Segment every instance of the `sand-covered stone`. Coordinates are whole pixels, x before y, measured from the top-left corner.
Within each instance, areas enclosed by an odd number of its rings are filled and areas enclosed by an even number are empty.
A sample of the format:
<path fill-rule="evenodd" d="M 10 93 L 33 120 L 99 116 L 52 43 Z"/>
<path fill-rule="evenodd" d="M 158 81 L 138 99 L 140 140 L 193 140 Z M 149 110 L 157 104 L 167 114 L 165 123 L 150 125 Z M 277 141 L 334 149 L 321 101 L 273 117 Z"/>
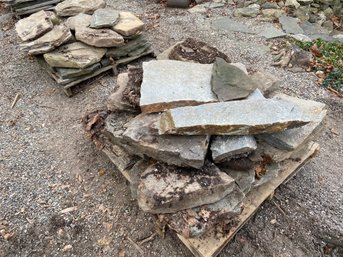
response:
<path fill-rule="evenodd" d="M 130 12 L 120 12 L 119 19 L 119 20 L 115 26 L 113 26 L 113 30 L 114 30 L 120 34 L 127 37 L 132 36 L 141 32 L 144 28 L 144 24 L 140 19 Z"/>
<path fill-rule="evenodd" d="M 208 163 L 200 170 L 189 168 L 182 168 L 158 163 L 151 166 L 142 174 L 140 183 L 138 187 L 138 205 L 143 211 L 151 213 L 171 213 L 207 204 L 215 203 L 231 193 L 235 188 L 235 183 L 232 178 L 218 169 L 214 164 Z"/>
<path fill-rule="evenodd" d="M 103 8 L 97 10 L 93 13 L 92 18 L 90 25 L 91 28 L 110 28 L 114 26 L 118 21 L 120 12 L 116 10 L 109 8 Z"/>
<path fill-rule="evenodd" d="M 123 45 L 124 45 L 124 39 L 121 35 L 110 29 L 95 29 L 84 27 L 77 27 L 76 30 L 76 34 L 75 32 L 76 39 L 89 45 L 97 47 L 119 47 Z"/>
<path fill-rule="evenodd" d="M 30 54 L 34 55 L 46 53 L 56 48 L 66 42 L 72 38 L 72 35 L 69 29 L 64 25 L 56 25 L 58 26 L 54 26 L 52 30 L 48 32 L 39 38 L 35 40 L 25 44 L 21 44 L 20 46 L 22 50 L 26 51 Z"/>
<path fill-rule="evenodd" d="M 159 61 L 152 61 L 143 63 L 143 72 L 144 76 L 141 88 L 141 94 L 140 105 L 142 112 L 158 112 L 177 107 L 182 106 L 197 105 L 205 103 L 218 101 L 211 89 L 211 85 L 210 83 L 212 71 L 212 64 L 202 64 L 168 60 L 161 60 Z"/>
<path fill-rule="evenodd" d="M 49 31 L 53 28 L 53 24 L 51 20 L 52 12 L 43 11 L 39 11 L 39 12 L 33 14 L 26 18 L 20 20 L 15 24 L 17 34 L 21 39 L 23 41 L 28 41 L 36 38 Z"/>
<path fill-rule="evenodd" d="M 52 67 L 77 68 L 84 68 L 99 62 L 106 53 L 106 49 L 93 47 L 80 42 L 73 43 L 61 46 L 57 49 L 51 52 L 44 54 L 44 58 L 47 63 Z"/>
<path fill-rule="evenodd" d="M 177 108 L 166 111 L 161 115 L 160 124 L 160 134 L 203 135 L 244 135 L 266 133 L 273 133 L 282 131 L 288 128 L 298 127 L 308 123 L 312 120 L 305 115 L 301 109 L 288 101 L 271 99 L 263 100 L 246 100 L 204 104 L 199 106 L 190 106 Z"/>
<path fill-rule="evenodd" d="M 80 13 L 92 14 L 95 10 L 106 7 L 106 2 L 103 0 L 66 0 L 62 2 L 55 6 L 55 10 L 58 16 L 74 16 Z"/>
<path fill-rule="evenodd" d="M 78 15 L 74 16 L 68 18 L 65 23 L 71 30 L 75 31 L 77 27 L 79 27 L 84 28 L 89 26 L 92 18 L 92 16 L 88 14 L 80 13 Z"/>

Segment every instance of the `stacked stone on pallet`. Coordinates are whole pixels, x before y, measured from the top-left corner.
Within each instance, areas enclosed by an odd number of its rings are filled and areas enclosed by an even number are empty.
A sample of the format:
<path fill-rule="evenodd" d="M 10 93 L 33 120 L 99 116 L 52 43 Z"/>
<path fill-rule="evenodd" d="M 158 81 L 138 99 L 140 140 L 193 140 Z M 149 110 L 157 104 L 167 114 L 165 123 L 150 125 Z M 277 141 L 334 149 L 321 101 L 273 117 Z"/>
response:
<path fill-rule="evenodd" d="M 102 71 L 110 67 L 114 67 L 121 63 L 126 63 L 145 55 L 152 53 L 151 45 L 143 35 L 144 23 L 132 13 L 123 11 L 118 11 L 107 6 L 103 0 L 90 1 L 80 0 L 66 0 L 55 7 L 54 12 L 50 11 L 40 11 L 20 20 L 16 24 L 16 31 L 23 42 L 20 47 L 31 55 L 36 55 L 40 61 L 47 69 L 52 76 L 59 84 L 64 85 L 87 78 Z"/>
<path fill-rule="evenodd" d="M 143 211 L 157 215 L 159 221 L 186 237 L 198 237 L 214 229 L 223 232 L 228 231 L 244 208 L 243 201 L 250 191 L 276 177 L 282 172 L 282 161 L 292 158 L 296 161 L 299 155 L 318 135 L 321 130 L 326 112 L 325 105 L 321 103 L 292 97 L 279 93 L 269 98 L 265 97 L 279 82 L 270 75 L 259 72 L 249 75 L 241 64 L 233 64 L 218 58 L 213 62 L 201 63 L 193 62 L 213 53 L 212 58 L 227 56 L 203 43 L 201 49 L 206 49 L 206 55 L 196 48 L 200 43 L 188 38 L 185 42 L 179 43 L 162 55 L 164 60 L 144 62 L 142 68 L 129 67 L 128 72 L 119 74 L 117 91 L 109 97 L 108 110 L 101 115 L 102 125 L 95 125 L 100 115 L 89 116 L 86 121 L 88 131 L 92 131 L 93 126 L 98 127 L 101 134 L 107 141 L 100 144 L 116 166 L 130 182 L 132 194 Z M 188 58 L 185 51 L 175 52 L 177 48 L 187 50 Z M 178 59 L 183 55 L 184 61 L 169 59 Z M 97 133 L 91 132 L 93 139 Z"/>
<path fill-rule="evenodd" d="M 56 4 L 57 4 L 64 0 L 10 0 L 8 2 L 16 13 L 18 15 L 26 15 L 34 13 L 43 10 L 52 10 Z"/>

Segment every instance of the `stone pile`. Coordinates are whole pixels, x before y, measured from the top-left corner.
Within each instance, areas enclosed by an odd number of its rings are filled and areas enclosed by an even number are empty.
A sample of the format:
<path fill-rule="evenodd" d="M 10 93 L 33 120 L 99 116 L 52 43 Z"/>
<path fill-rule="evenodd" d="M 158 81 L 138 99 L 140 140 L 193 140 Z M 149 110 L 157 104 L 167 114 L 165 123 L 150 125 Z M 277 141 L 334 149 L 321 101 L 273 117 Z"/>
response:
<path fill-rule="evenodd" d="M 27 52 L 31 55 L 36 55 L 40 61 L 52 76 L 59 84 L 64 85 L 87 78 L 107 69 L 111 67 L 115 68 L 120 63 L 126 63 L 145 55 L 152 53 L 151 45 L 143 35 L 144 27 L 144 23 L 131 12 L 119 11 L 106 6 L 106 3 L 102 0 L 87 1 L 85 0 L 67 0 L 55 6 L 54 11 L 40 11 L 20 20 L 16 24 L 16 29 L 18 36 L 22 39 L 21 49 Z"/>
<path fill-rule="evenodd" d="M 17 15 L 26 15 L 34 13 L 43 10 L 52 10 L 56 4 L 57 4 L 64 0 L 10 0 L 8 1 L 7 1 L 11 6 L 14 11 L 15 11 Z"/>
<path fill-rule="evenodd" d="M 297 98 L 274 92 L 279 81 L 271 75 L 260 72 L 249 74 L 243 65 L 226 61 L 218 56 L 230 59 L 219 51 L 191 39 L 177 44 L 153 61 L 143 63 L 143 68 L 130 66 L 128 72 L 118 75 L 118 89 L 109 97 L 108 110 L 87 117 L 85 121 L 87 130 L 112 160 L 118 169 L 129 180 L 133 198 L 137 199 L 139 207 L 145 212 L 156 214 L 160 223 L 164 224 L 186 237 L 198 237 L 211 230 L 228 231 L 244 208 L 244 200 L 250 191 L 276 177 L 282 170 L 282 161 L 290 158 L 297 159 L 299 155 L 321 131 L 326 113 L 325 105 L 321 103 Z M 193 60 L 204 60 L 194 47 L 200 45 L 209 52 L 214 53 L 214 62 L 200 63 Z M 184 51 L 174 52 L 181 47 Z M 180 53 L 185 60 L 180 61 Z M 187 60 L 185 52 L 190 54 Z"/>

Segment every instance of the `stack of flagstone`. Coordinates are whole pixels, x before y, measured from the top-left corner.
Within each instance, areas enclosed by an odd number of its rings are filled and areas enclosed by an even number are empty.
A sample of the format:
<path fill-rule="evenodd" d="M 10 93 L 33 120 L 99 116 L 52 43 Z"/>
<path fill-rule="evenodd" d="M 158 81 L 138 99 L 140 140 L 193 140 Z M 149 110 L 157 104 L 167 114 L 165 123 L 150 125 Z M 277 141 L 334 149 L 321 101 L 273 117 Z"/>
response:
<path fill-rule="evenodd" d="M 60 3 L 63 0 L 10 0 L 7 2 L 11 5 L 13 10 L 19 15 L 26 15 L 34 13 L 43 10 L 52 10 L 56 4 Z"/>
<path fill-rule="evenodd" d="M 297 98 L 278 93 L 269 98 L 264 97 L 277 87 L 279 81 L 271 75 L 260 72 L 248 74 L 243 64 L 232 64 L 218 57 L 214 63 L 203 64 L 192 62 L 170 60 L 170 49 L 168 54 L 164 55 L 166 60 L 144 62 L 142 68 L 129 67 L 128 72 L 118 75 L 118 89 L 110 98 L 108 104 L 109 111 L 101 112 L 87 118 L 87 128 L 94 138 L 96 127 L 101 131 L 102 140 L 101 147 L 117 167 L 130 182 L 133 197 L 138 200 L 139 207 L 145 212 L 158 214 L 158 220 L 187 237 L 198 237 L 210 230 L 228 231 L 244 207 L 242 203 L 251 190 L 278 176 L 281 171 L 283 161 L 290 158 L 297 159 L 300 153 L 305 150 L 321 129 L 326 112 L 325 105 L 321 103 Z M 187 52 L 191 53 L 197 51 L 188 45 Z M 97 120 L 102 120 L 102 125 L 95 125 Z M 179 43 L 184 50 L 186 46 Z"/>
<path fill-rule="evenodd" d="M 115 67 L 116 64 L 129 62 L 142 56 L 152 53 L 150 43 L 143 37 L 144 24 L 141 20 L 131 13 L 118 11 L 111 8 L 106 8 L 106 3 L 102 0 L 87 1 L 85 0 L 67 0 L 55 6 L 55 12 L 49 11 L 40 11 L 28 17 L 18 21 L 16 24 L 16 30 L 19 36 L 24 43 L 20 45 L 22 49 L 32 55 L 38 55 L 38 58 L 57 82 L 63 85 L 97 74 L 108 67 Z"/>

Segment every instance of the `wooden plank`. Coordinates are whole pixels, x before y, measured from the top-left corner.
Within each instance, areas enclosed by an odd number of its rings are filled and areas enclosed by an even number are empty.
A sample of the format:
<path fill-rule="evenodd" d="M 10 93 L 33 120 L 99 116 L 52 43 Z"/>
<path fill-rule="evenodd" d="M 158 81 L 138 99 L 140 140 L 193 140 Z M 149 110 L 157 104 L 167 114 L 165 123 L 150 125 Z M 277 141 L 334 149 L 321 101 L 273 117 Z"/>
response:
<path fill-rule="evenodd" d="M 272 180 L 253 190 L 249 193 L 244 201 L 244 205 L 245 207 L 242 213 L 238 217 L 238 225 L 229 232 L 229 234 L 221 236 L 210 233 L 203 237 L 195 239 L 186 238 L 178 234 L 177 236 L 194 255 L 198 257 L 212 257 L 217 256 L 226 245 L 258 209 L 258 208 L 274 191 L 278 187 L 289 178 L 295 175 L 298 170 L 308 159 L 319 151 L 319 144 L 311 142 L 309 146 L 302 156 L 299 155 L 300 161 L 296 161 L 289 159 L 283 162 L 282 163 L 280 175 Z"/>

